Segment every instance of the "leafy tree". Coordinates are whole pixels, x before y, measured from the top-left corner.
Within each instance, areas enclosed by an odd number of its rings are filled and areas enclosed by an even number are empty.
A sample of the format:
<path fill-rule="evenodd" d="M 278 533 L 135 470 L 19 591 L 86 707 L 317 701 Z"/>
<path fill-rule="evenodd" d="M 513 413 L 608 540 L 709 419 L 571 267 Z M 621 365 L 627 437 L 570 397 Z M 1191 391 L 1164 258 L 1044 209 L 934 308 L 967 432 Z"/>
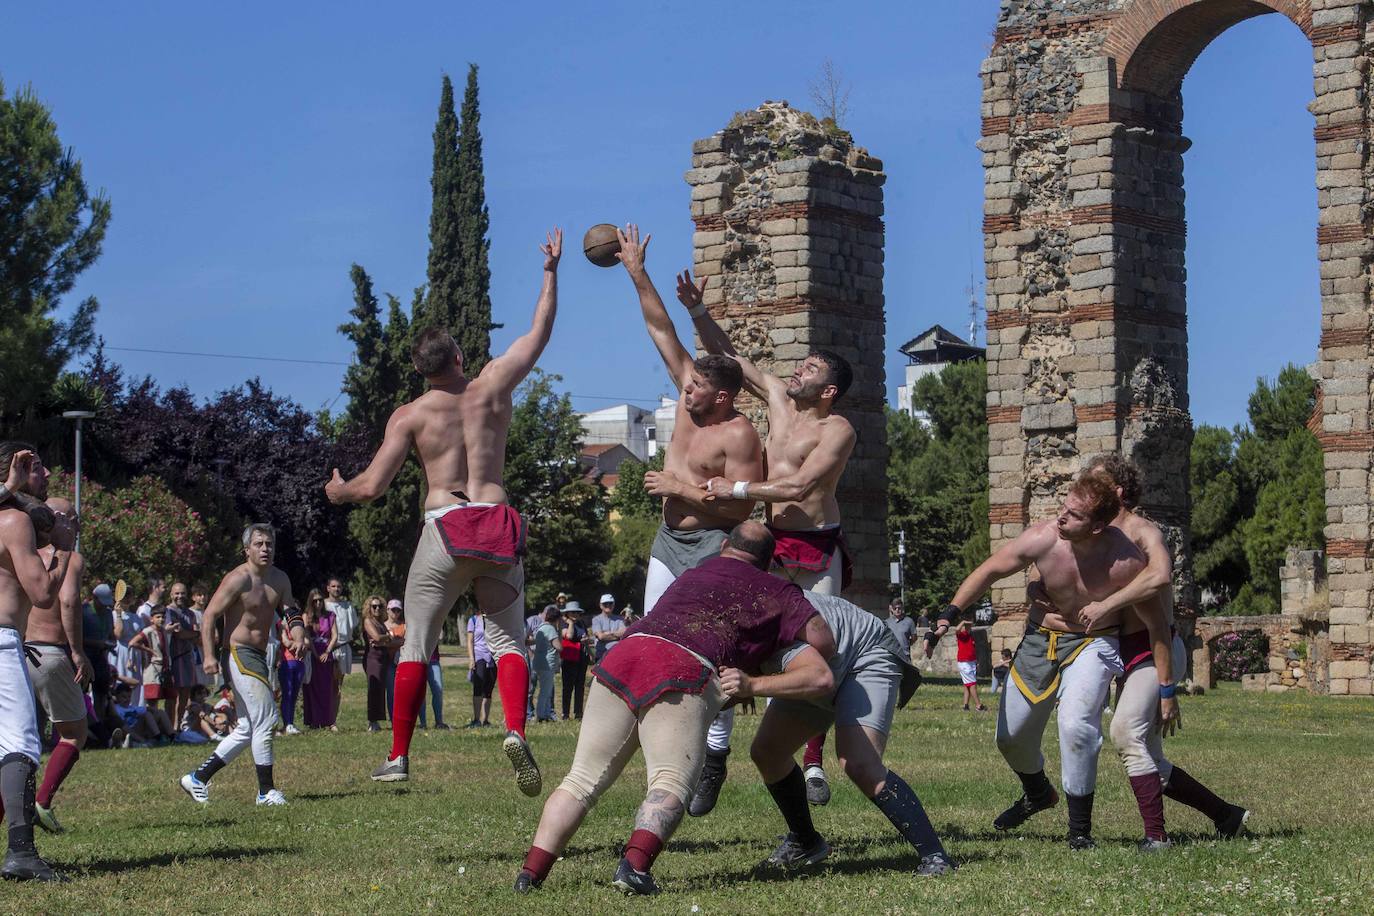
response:
<path fill-rule="evenodd" d="M 611 522 L 611 551 L 606 563 L 604 574 L 606 586 L 617 598 L 621 604 L 628 604 L 641 608 L 645 589 L 649 554 L 661 522 L 659 516 L 622 515 Z M 624 484 L 622 479 L 615 491 L 617 495 Z"/>
<path fill-rule="evenodd" d="M 569 395 L 556 393 L 552 385 L 562 378 L 535 369 L 517 391 L 506 450 L 505 485 L 511 503 L 523 514 L 533 527 L 535 520 L 554 515 L 558 494 L 581 475 L 579 463 L 582 429 Z"/>
<path fill-rule="evenodd" d="M 84 299 L 65 322 L 52 317 L 80 274 L 97 260 L 111 215 L 110 202 L 100 194 L 92 196 L 87 189 L 80 160 L 63 147 L 49 111 L 28 89 L 8 98 L 0 82 L 0 240 L 0 399 L 0 421 L 10 426 L 29 422 L 47 411 L 59 373 L 72 356 L 92 346 L 96 299 Z"/>
<path fill-rule="evenodd" d="M 610 530 L 606 518 L 605 493 L 599 485 L 587 479 L 578 479 L 562 487 L 543 511 L 527 516 L 531 549 L 525 560 L 527 601 L 531 607 L 540 607 L 552 601 L 559 591 L 566 591 L 590 607 L 605 586 L 602 568 L 611 554 Z"/>
<path fill-rule="evenodd" d="M 660 519 L 662 510 L 662 500 L 647 493 L 644 487 L 644 476 L 647 471 L 663 469 L 666 451 L 660 449 L 647 463 L 631 458 L 621 463 L 617 471 L 618 482 L 610 497 L 610 510 L 622 517 Z"/>

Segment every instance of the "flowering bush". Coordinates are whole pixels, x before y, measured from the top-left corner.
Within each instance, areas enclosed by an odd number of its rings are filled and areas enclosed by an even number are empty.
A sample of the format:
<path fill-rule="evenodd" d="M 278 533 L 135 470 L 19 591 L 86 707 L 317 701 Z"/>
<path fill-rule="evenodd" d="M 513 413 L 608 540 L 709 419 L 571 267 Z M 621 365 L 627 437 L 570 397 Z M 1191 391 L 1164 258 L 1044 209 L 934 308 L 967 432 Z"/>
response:
<path fill-rule="evenodd" d="M 1215 677 L 1220 680 L 1239 681 L 1243 675 L 1268 672 L 1268 640 L 1261 630 L 1249 630 L 1223 634 L 1213 642 L 1212 666 Z"/>
<path fill-rule="evenodd" d="M 82 553 L 86 561 L 86 584 L 124 579 L 137 591 L 149 577 L 183 575 L 200 569 L 207 557 L 207 529 L 199 514 L 171 492 L 159 478 L 142 475 L 121 488 L 108 489 L 88 479 L 82 481 Z M 72 474 L 57 470 L 49 482 L 50 495 L 72 498 Z"/>

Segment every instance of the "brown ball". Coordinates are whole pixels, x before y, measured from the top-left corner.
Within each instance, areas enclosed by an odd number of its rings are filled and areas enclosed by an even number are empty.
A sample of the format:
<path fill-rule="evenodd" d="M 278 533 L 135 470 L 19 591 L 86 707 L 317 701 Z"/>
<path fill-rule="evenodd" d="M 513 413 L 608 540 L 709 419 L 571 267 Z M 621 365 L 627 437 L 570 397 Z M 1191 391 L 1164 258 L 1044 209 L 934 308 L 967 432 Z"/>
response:
<path fill-rule="evenodd" d="M 602 223 L 592 226 L 584 236 L 584 252 L 589 261 L 598 267 L 613 267 L 619 262 L 615 255 L 621 250 L 615 225 Z"/>

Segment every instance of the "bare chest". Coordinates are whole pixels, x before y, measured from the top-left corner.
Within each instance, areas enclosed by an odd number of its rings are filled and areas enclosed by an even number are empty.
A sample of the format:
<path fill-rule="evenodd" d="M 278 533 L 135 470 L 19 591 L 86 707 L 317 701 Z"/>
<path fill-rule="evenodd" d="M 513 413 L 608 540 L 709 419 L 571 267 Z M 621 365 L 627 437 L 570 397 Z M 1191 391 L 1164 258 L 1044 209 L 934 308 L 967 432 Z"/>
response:
<path fill-rule="evenodd" d="M 664 467 L 686 476 L 699 483 L 724 473 L 726 461 L 724 427 L 696 427 L 689 423 L 679 425 L 675 430 L 671 450 Z"/>

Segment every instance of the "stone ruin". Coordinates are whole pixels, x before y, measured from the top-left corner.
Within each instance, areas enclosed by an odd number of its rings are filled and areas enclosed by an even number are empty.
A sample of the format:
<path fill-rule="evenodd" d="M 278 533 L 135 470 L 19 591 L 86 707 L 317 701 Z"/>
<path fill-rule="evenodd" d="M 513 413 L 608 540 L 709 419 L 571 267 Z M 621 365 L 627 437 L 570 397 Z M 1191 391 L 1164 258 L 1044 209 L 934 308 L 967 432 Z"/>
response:
<path fill-rule="evenodd" d="M 1322 395 L 1312 425 L 1323 447 L 1326 474 L 1329 665 L 1302 678 L 1310 688 L 1336 694 L 1371 693 L 1371 627 L 1371 263 L 1374 259 L 1371 139 L 1370 44 L 1374 5 L 1358 0 L 1002 0 L 994 45 L 983 65 L 982 140 L 986 185 L 984 225 L 987 274 L 988 397 L 991 537 L 994 548 L 1053 510 L 1072 475 L 1095 453 L 1119 450 L 1140 464 L 1146 476 L 1144 513 L 1162 525 L 1174 551 L 1177 603 L 1184 616 L 1198 604 L 1190 573 L 1188 460 L 1191 437 L 1188 386 L 1183 155 L 1190 143 L 1183 133 L 1182 79 L 1211 40 L 1236 23 L 1261 14 L 1283 14 L 1312 42 L 1318 231 L 1322 308 L 1318 371 Z M 1016 639 L 1025 612 L 1023 579 L 1007 579 L 992 594 L 1001 619 L 993 630 L 994 641 Z"/>
<path fill-rule="evenodd" d="M 887 459 L 885 412 L 883 257 L 883 164 L 854 143 L 849 134 L 783 102 L 766 102 L 757 109 L 737 113 L 726 128 L 693 144 L 692 169 L 684 176 L 691 187 L 691 214 L 695 224 L 693 272 L 710 280 L 704 302 L 740 351 L 766 371 L 789 375 L 813 346 L 834 349 L 852 363 L 855 382 L 836 408 L 857 430 L 857 444 L 838 489 L 846 538 L 855 561 L 854 582 L 844 597 L 874 612 L 885 613 L 888 592 Z M 765 436 L 768 427 L 763 405 L 743 393 L 738 404 Z"/>

